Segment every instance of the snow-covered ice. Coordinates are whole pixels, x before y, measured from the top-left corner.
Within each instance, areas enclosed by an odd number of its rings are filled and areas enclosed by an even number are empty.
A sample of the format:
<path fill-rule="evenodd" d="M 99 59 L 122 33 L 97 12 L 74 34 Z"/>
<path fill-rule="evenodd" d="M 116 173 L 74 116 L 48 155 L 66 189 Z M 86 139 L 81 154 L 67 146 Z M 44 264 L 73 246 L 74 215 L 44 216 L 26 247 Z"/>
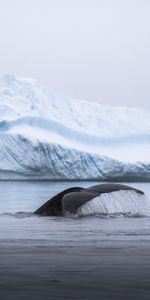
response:
<path fill-rule="evenodd" d="M 113 180 L 117 179 L 124 180 L 150 180 L 150 112 L 142 109 L 134 108 L 108 106 L 82 100 L 78 100 L 63 96 L 42 85 L 37 80 L 26 78 L 17 78 L 11 74 L 4 77 L 4 84 L 0 91 L 0 179 L 52 179 L 71 180 L 76 179 L 91 180 Z"/>

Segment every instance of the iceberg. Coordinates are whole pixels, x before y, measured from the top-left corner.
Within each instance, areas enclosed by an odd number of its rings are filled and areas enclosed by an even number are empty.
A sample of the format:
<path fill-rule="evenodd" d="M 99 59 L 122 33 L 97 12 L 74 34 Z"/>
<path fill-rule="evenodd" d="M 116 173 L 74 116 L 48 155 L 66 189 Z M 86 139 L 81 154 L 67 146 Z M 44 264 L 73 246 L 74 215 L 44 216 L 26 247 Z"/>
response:
<path fill-rule="evenodd" d="M 0 90 L 0 180 L 89 180 L 108 181 L 121 180 L 150 180 L 150 112 L 143 109 L 111 106 L 66 97 L 44 86 L 34 79 L 26 78 L 18 78 L 12 75 L 5 75 L 3 87 Z"/>

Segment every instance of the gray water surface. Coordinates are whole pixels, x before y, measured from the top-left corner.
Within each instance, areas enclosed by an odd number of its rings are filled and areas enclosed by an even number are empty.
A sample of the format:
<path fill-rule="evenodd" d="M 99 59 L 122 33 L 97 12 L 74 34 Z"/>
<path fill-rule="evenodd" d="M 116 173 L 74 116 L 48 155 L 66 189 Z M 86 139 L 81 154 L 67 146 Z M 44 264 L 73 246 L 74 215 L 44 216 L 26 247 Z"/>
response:
<path fill-rule="evenodd" d="M 146 217 L 129 218 L 121 217 L 82 217 L 78 218 L 74 217 L 43 217 L 35 216 L 31 213 L 55 194 L 66 188 L 73 186 L 89 186 L 97 183 L 87 182 L 10 182 L 5 181 L 0 183 L 0 299 L 37 299 L 103 299 L 150 299 L 150 218 Z M 148 199 L 150 199 L 150 183 L 130 183 L 130 185 L 142 190 L 146 193 Z"/>

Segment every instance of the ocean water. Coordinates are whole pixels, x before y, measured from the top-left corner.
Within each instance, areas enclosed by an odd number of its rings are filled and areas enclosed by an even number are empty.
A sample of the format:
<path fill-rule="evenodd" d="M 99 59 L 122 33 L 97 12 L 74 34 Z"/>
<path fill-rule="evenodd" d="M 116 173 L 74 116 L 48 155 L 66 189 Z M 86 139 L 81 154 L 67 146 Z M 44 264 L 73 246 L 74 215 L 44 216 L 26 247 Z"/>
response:
<path fill-rule="evenodd" d="M 150 219 L 149 214 L 145 215 L 116 215 L 109 214 L 101 216 L 47 217 L 35 216 L 32 212 L 54 195 L 62 190 L 72 186 L 80 186 L 84 187 L 96 184 L 96 182 L 36 182 L 16 181 L 12 182 L 4 181 L 0 183 L 0 291 L 1 299 L 26 299 L 31 297 L 33 299 L 90 299 L 93 297 L 96 299 L 129 299 L 150 299 Z M 148 202 L 150 202 L 150 183 L 129 183 L 134 187 L 144 191 Z"/>
<path fill-rule="evenodd" d="M 63 243 L 63 238 L 73 242 L 74 239 L 80 243 L 84 242 L 91 243 L 94 239 L 97 244 L 101 239 L 108 238 L 108 236 L 115 237 L 119 236 L 119 238 L 142 236 L 145 239 L 149 239 L 150 231 L 150 220 L 149 216 L 141 216 L 137 215 L 129 217 L 124 217 L 121 215 L 114 216 L 109 213 L 105 216 L 68 217 L 41 217 L 31 214 L 46 201 L 57 193 L 71 186 L 79 186 L 86 187 L 99 183 L 93 182 L 66 182 L 30 181 L 32 182 L 24 181 L 1 181 L 0 184 L 0 239 L 39 239 L 45 239 L 53 243 L 57 240 Z M 144 191 L 149 202 L 150 202 L 150 183 L 129 183 L 127 184 Z M 141 211 L 144 209 L 141 206 Z"/>
<path fill-rule="evenodd" d="M 57 193 L 71 186 L 78 186 L 87 187 L 96 184 L 96 182 L 47 182 L 49 181 L 39 182 L 34 181 L 30 182 L 26 181 L 2 181 L 0 184 L 0 228 L 1 228 L 0 235 L 0 239 L 8 239 L 6 240 L 20 239 L 31 240 L 40 239 L 49 241 L 51 244 L 55 244 L 55 242 L 63 244 L 67 241 L 70 243 L 77 242 L 81 245 L 84 243 L 100 243 L 101 239 L 108 239 L 108 237 L 114 238 L 129 239 L 136 239 L 141 237 L 144 239 L 150 239 L 150 218 L 146 216 L 136 217 L 124 217 L 121 215 L 116 217 L 116 218 L 109 214 L 101 217 L 90 216 L 84 217 L 44 217 L 34 216 L 32 213 L 46 201 Z M 149 201 L 150 201 L 150 183 L 130 183 L 129 185 L 144 191 Z"/>

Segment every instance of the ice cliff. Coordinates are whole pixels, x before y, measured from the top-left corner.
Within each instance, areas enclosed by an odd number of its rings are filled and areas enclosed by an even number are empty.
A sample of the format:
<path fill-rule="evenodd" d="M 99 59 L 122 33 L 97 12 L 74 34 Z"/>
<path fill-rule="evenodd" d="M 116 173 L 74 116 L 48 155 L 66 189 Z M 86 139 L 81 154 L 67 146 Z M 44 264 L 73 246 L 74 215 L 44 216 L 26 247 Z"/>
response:
<path fill-rule="evenodd" d="M 63 96 L 53 91 L 42 85 L 36 80 L 25 78 L 17 78 L 11 75 L 4 76 L 4 84 L 0 91 L 0 179 L 52 179 L 71 180 L 75 179 L 90 180 L 150 180 L 150 112 L 142 109 L 122 107 L 115 107 L 81 100 L 77 100 Z"/>

